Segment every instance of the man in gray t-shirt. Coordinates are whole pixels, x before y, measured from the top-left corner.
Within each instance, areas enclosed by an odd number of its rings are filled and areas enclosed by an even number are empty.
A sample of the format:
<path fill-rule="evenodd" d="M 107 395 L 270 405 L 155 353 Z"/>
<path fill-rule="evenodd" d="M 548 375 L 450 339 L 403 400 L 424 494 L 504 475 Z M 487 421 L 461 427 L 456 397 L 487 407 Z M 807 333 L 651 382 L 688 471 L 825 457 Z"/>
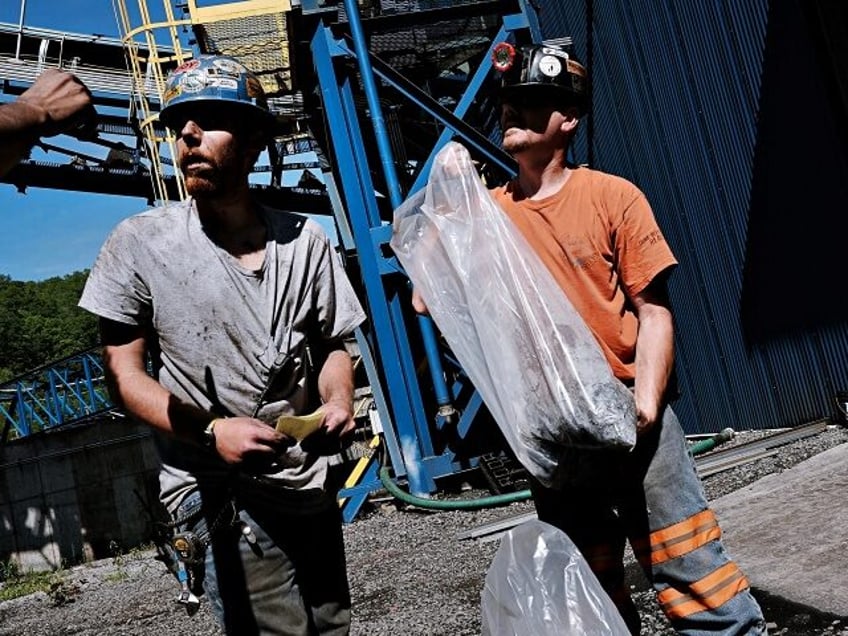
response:
<path fill-rule="evenodd" d="M 169 78 L 160 119 L 177 134 L 177 160 L 191 198 L 184 202 L 163 206 L 125 220 L 110 234 L 92 269 L 79 305 L 99 316 L 106 368 L 115 398 L 129 414 L 153 426 L 162 463 L 160 479 L 162 501 L 204 556 L 192 579 L 194 593 L 201 583 L 227 634 L 349 633 L 350 603 L 338 506 L 325 487 L 328 458 L 352 431 L 353 371 L 343 340 L 366 318 L 326 236 L 317 224 L 299 215 L 271 210 L 251 201 L 247 176 L 267 140 L 273 122 L 256 77 L 233 58 L 205 55 L 176 69 Z M 300 442 L 273 428 L 278 416 L 307 414 L 320 407 L 320 428 Z M 155 379 L 146 372 L 147 353 L 152 356 Z"/>

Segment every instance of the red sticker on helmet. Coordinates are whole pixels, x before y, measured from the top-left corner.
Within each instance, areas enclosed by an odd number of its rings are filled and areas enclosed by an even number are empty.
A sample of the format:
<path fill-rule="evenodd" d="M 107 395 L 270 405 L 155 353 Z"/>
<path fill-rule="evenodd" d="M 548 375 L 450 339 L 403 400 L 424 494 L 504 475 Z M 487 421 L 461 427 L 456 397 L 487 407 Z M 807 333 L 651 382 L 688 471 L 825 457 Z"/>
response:
<path fill-rule="evenodd" d="M 185 62 L 179 66 L 173 71 L 173 75 L 175 75 L 183 73 L 193 69 L 199 66 L 200 61 L 196 59 Z"/>
<path fill-rule="evenodd" d="M 492 55 L 492 60 L 494 68 L 500 72 L 505 72 L 513 66 L 516 54 L 515 48 L 509 42 L 501 42 L 495 46 Z"/>

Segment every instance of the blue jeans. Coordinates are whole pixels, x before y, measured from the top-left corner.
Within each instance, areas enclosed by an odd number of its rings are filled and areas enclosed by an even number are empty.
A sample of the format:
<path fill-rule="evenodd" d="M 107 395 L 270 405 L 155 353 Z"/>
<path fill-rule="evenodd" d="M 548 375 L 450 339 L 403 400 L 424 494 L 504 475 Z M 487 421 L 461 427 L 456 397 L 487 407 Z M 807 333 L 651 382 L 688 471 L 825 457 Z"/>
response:
<path fill-rule="evenodd" d="M 564 486 L 558 490 L 546 488 L 537 483 L 531 485 L 539 518 L 562 529 L 580 549 L 634 634 L 640 634 L 640 618 L 625 585 L 623 559 L 625 540 L 629 540 L 639 563 L 656 591 L 658 600 L 678 633 L 692 636 L 715 635 L 765 635 L 767 631 L 760 607 L 749 591 L 747 580 L 726 554 L 720 540 L 720 529 L 710 509 L 679 423 L 671 408 L 666 406 L 661 422 L 639 439 L 632 453 L 570 450 L 562 460 L 566 473 Z"/>
<path fill-rule="evenodd" d="M 220 488 L 200 489 L 186 497 L 179 507 L 178 516 L 184 518 L 201 508 L 202 514 L 187 523 L 187 527 L 202 538 L 210 539 L 206 554 L 203 587 L 212 609 L 227 634 L 240 636 L 254 634 L 289 636 L 318 634 L 332 636 L 347 635 L 350 629 L 350 601 L 340 514 L 335 498 L 321 491 L 292 491 L 254 482 L 236 489 L 236 509 L 228 508 Z"/>

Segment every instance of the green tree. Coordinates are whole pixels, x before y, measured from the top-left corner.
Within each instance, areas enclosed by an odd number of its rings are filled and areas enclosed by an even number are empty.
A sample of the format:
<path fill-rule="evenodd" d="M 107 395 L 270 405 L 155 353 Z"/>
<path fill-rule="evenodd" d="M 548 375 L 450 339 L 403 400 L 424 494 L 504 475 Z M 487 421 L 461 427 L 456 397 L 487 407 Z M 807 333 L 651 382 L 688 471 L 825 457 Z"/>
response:
<path fill-rule="evenodd" d="M 80 271 L 61 277 L 56 277 L 36 282 L 15 281 L 4 275 L 0 275 L 0 383 L 25 372 L 96 345 L 98 341 L 96 318 L 78 307 L 77 303 L 88 275 L 88 271 Z"/>

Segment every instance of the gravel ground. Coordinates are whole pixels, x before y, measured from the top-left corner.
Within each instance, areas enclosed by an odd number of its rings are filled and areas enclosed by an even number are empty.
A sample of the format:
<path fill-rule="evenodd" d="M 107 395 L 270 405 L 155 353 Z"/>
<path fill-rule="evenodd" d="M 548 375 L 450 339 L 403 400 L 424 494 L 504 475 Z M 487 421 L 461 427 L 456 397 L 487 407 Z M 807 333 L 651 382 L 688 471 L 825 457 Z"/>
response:
<path fill-rule="evenodd" d="M 457 539 L 458 532 L 533 511 L 531 502 L 522 502 L 499 508 L 474 511 L 426 511 L 405 506 L 387 499 L 378 500 L 345 529 L 353 600 L 353 635 L 475 635 L 480 633 L 480 595 L 485 575 L 499 542 Z M 183 608 L 175 603 L 176 583 L 149 549 L 84 565 L 59 573 L 51 593 L 37 593 L 0 604 L 0 636 L 56 635 L 63 634 L 126 636 L 132 635 L 191 636 L 220 634 L 204 602 L 196 616 L 187 617 Z M 848 441 L 848 430 L 833 426 L 823 433 L 783 447 L 778 455 L 708 477 L 704 485 L 711 500 L 746 485 L 767 474 L 786 469 L 819 452 Z M 758 594 L 773 636 L 848 636 L 848 622 Z M 643 615 L 643 636 L 663 636 L 672 633 L 631 559 L 630 566 L 633 592 Z M 446 495 L 452 497 L 472 497 L 489 494 L 475 488 Z M 741 433 L 730 445 L 758 438 L 763 432 Z"/>

